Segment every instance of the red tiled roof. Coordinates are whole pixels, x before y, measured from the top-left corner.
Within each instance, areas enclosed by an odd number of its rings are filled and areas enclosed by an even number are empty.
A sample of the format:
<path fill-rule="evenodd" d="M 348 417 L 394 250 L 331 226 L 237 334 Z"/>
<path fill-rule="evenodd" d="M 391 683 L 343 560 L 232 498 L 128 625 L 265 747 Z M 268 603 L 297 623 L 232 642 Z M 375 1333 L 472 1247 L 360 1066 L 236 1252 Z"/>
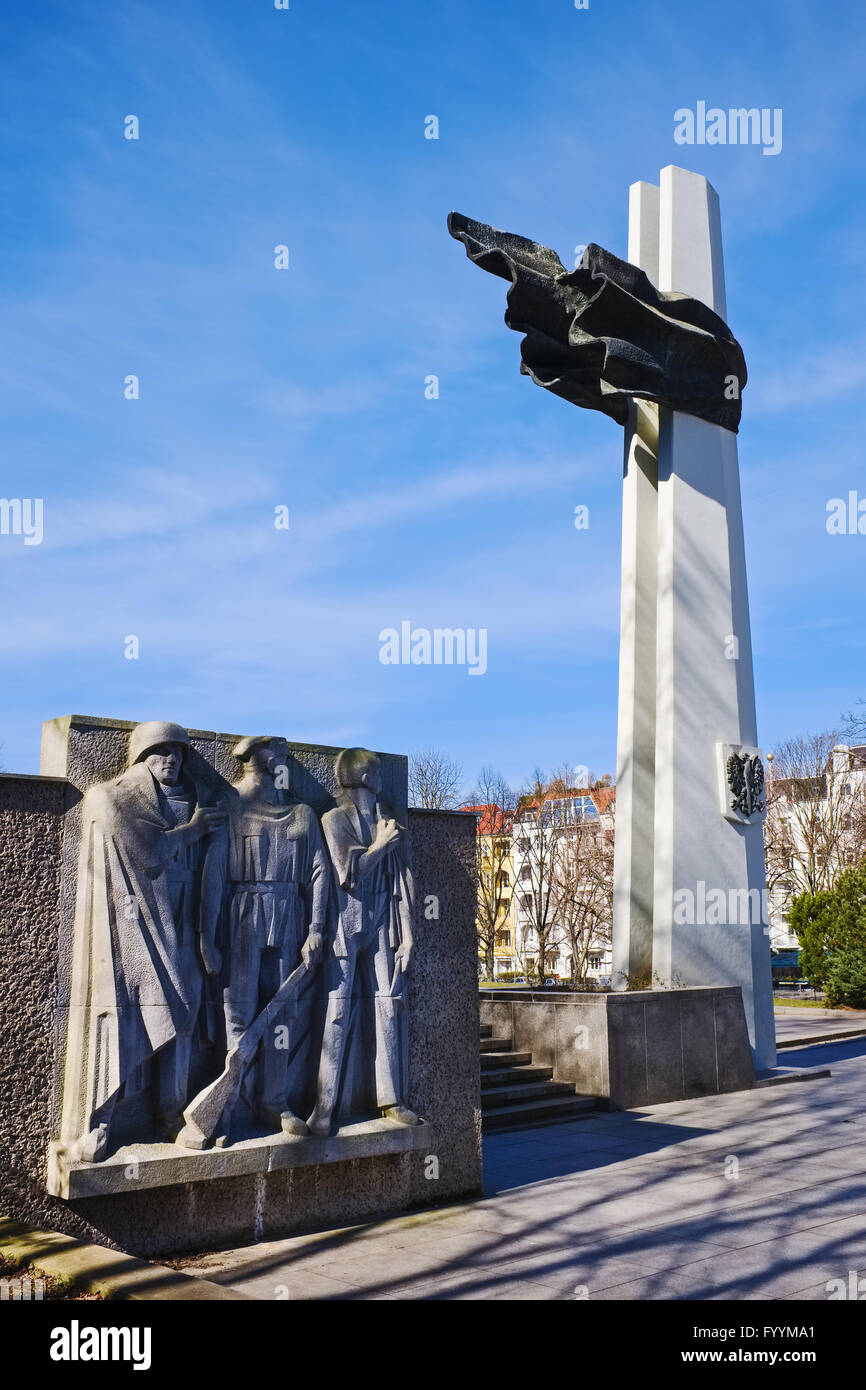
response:
<path fill-rule="evenodd" d="M 462 810 L 476 813 L 479 817 L 477 831 L 478 835 L 489 835 L 507 829 L 511 820 L 511 813 L 504 810 L 494 804 L 485 804 L 481 805 L 468 805 L 461 808 Z"/>
<path fill-rule="evenodd" d="M 615 801 L 617 788 L 613 787 L 593 789 L 590 794 L 595 805 L 600 814 L 606 812 Z"/>
<path fill-rule="evenodd" d="M 509 829 L 515 817 L 514 811 L 506 811 L 494 804 L 464 805 L 461 810 L 476 813 L 479 818 L 477 830 L 478 835 L 487 835 Z M 616 797 L 616 787 L 593 788 L 584 788 L 570 789 L 567 793 L 546 792 L 544 801 L 589 796 L 600 815 L 609 810 Z M 528 796 L 520 799 L 517 811 L 517 817 L 522 812 L 539 809 L 539 801 L 537 797 Z"/>

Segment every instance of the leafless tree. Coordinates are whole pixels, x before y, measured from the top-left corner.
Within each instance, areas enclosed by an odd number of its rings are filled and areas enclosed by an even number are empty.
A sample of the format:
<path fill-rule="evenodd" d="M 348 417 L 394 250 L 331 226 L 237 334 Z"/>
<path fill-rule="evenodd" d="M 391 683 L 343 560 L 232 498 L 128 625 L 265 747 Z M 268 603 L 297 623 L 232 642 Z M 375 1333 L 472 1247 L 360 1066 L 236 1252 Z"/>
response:
<path fill-rule="evenodd" d="M 494 979 L 495 950 L 501 933 L 515 929 L 510 915 L 513 887 L 511 880 L 511 838 L 516 796 L 501 775 L 489 766 L 483 768 L 470 795 L 470 809 L 475 810 L 479 817 L 476 841 L 476 917 L 482 980 Z"/>
<path fill-rule="evenodd" d="M 574 985 L 585 978 L 590 950 L 611 943 L 613 904 L 613 862 L 614 836 L 612 827 L 613 811 L 612 805 L 601 818 L 594 800 L 595 815 L 574 820 L 562 830 L 554 872 L 554 892 L 557 922 L 571 958 L 571 980 Z"/>
<path fill-rule="evenodd" d="M 460 798 L 459 794 L 463 778 L 463 766 L 443 751 L 432 747 L 428 747 L 411 753 L 409 759 L 409 803 L 414 807 L 431 810 L 449 809 L 458 806 Z"/>
<path fill-rule="evenodd" d="M 518 944 L 518 955 L 527 978 L 535 977 L 542 982 L 552 957 L 563 936 L 557 918 L 557 865 L 562 853 L 556 813 L 556 800 L 565 795 L 568 780 L 561 775 L 548 781 L 541 769 L 536 769 L 532 781 L 519 798 L 514 819 L 515 896 L 522 912 L 524 930 Z"/>
<path fill-rule="evenodd" d="M 831 887 L 846 865 L 858 862 L 866 852 L 866 803 L 862 776 L 853 776 L 845 755 L 832 756 L 841 739 L 836 729 L 792 738 L 778 745 L 769 761 L 766 786 L 767 812 L 764 826 L 768 890 L 781 890 L 789 898 L 803 891 L 814 892 Z"/>
<path fill-rule="evenodd" d="M 852 743 L 862 742 L 866 744 L 866 700 L 861 698 L 855 703 L 855 708 L 844 717 L 843 730 L 845 738 Z"/>
<path fill-rule="evenodd" d="M 563 946 L 570 951 L 572 981 L 585 977 L 591 947 L 609 942 L 612 922 L 613 866 L 612 795 L 608 792 L 612 779 L 584 775 L 576 786 L 573 767 L 566 765 L 548 780 L 540 770 L 518 803 L 514 831 L 515 894 L 523 912 L 522 964 L 527 975 L 542 979 Z M 598 805 L 605 804 L 605 818 L 599 818 Z"/>

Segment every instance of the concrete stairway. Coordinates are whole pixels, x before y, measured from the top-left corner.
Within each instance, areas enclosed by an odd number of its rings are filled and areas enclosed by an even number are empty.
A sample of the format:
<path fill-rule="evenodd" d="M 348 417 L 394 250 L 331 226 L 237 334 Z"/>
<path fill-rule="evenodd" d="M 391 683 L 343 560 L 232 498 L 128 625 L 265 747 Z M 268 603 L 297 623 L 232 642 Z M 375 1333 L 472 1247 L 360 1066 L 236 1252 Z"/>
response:
<path fill-rule="evenodd" d="M 532 1064 L 532 1054 L 527 1051 L 512 1051 L 511 1038 L 494 1038 L 491 1025 L 480 1025 L 482 1131 L 486 1133 L 570 1121 L 605 1108 L 596 1097 L 577 1095 L 572 1084 L 552 1080 L 552 1067 Z"/>

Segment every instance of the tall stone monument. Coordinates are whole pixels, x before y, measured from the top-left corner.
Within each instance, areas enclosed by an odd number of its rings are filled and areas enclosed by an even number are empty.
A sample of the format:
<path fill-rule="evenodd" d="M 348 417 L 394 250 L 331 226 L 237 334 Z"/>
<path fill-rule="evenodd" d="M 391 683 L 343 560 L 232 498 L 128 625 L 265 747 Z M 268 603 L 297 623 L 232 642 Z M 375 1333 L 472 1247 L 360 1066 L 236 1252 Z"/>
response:
<path fill-rule="evenodd" d="M 739 986 L 756 1069 L 775 1063 L 769 940 L 763 915 L 765 876 L 761 822 L 763 771 L 757 742 L 751 644 L 736 440 L 746 368 L 741 348 L 727 327 L 718 197 L 704 177 L 670 166 L 662 171 L 659 186 L 639 182 L 631 190 L 628 263 L 591 244 L 572 272 L 546 247 L 452 213 L 448 227 L 475 263 L 511 282 L 505 323 L 523 333 L 521 372 L 573 404 L 602 411 L 625 428 L 620 675 L 614 905 L 614 971 L 618 987 Z"/>
<path fill-rule="evenodd" d="M 760 797 L 751 797 L 745 814 L 734 805 L 738 795 L 729 759 L 758 754 L 750 622 L 736 436 L 730 429 L 658 403 L 636 400 L 625 432 L 619 716 L 614 918 L 614 972 L 649 975 L 666 984 L 736 984 L 741 986 L 756 1069 L 776 1064 L 769 943 L 763 911 L 766 883 Z M 726 319 L 719 199 L 705 178 L 670 165 L 661 172 L 658 186 L 639 181 L 630 190 L 628 256 L 663 291 L 692 295 Z"/>

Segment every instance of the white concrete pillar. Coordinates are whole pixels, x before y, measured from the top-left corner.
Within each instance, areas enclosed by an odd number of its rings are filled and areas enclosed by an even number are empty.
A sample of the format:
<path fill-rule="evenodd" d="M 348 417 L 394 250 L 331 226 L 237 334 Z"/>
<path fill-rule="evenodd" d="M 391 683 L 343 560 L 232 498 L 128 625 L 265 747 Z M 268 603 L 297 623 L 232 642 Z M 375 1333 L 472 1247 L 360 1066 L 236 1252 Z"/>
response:
<path fill-rule="evenodd" d="M 736 436 L 719 426 L 664 408 L 660 409 L 658 453 L 653 972 L 668 985 L 740 984 L 757 1068 L 776 1065 L 769 940 L 761 910 L 766 883 L 761 823 L 737 824 L 721 815 L 719 789 L 719 743 L 757 744 L 752 655 Z M 726 313 L 718 196 L 704 177 L 670 166 L 660 176 L 659 287 L 700 298 L 724 318 Z M 675 905 L 684 905 L 683 889 L 692 895 L 698 921 L 674 922 Z M 718 914 L 718 896 L 708 913 L 702 908 L 711 893 L 726 898 L 724 921 L 700 921 Z"/>
<path fill-rule="evenodd" d="M 615 987 L 623 989 L 628 975 L 649 977 L 652 969 L 653 861 L 656 653 L 656 556 L 658 408 L 653 404 L 634 400 L 624 442 L 619 695 L 613 925 L 613 978 Z M 640 181 L 630 187 L 628 259 L 657 283 L 659 258 L 659 187 Z"/>

